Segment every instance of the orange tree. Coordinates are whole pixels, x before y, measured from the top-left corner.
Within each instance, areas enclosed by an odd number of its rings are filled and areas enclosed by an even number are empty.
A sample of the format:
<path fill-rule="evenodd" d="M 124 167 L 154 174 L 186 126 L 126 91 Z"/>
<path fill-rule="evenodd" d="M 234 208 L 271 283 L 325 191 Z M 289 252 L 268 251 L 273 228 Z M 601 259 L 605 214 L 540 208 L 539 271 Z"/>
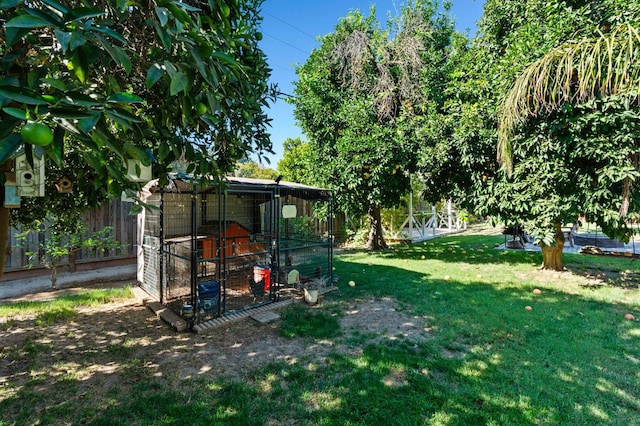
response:
<path fill-rule="evenodd" d="M 530 232 L 535 234 L 542 249 L 543 269 L 564 270 L 562 253 L 565 241 L 561 228 L 564 224 L 575 223 L 582 217 L 600 226 L 608 236 L 628 240 L 632 231 L 629 225 L 640 212 L 640 200 L 634 188 L 640 175 L 638 156 L 640 134 L 638 100 L 638 49 L 640 39 L 634 26 L 620 25 L 625 22 L 637 23 L 640 16 L 640 6 L 635 2 L 582 0 L 570 4 L 549 0 L 538 0 L 526 3 L 526 9 L 520 11 L 522 18 L 506 39 L 507 48 L 502 63 L 517 63 L 503 82 L 497 111 L 498 125 L 498 155 L 504 167 L 484 200 L 486 208 L 496 211 L 508 218 L 525 222 Z M 500 10 L 506 2 L 499 2 L 494 9 Z M 533 55 L 529 46 L 539 46 Z M 543 35 L 543 47 L 537 42 Z"/>
<path fill-rule="evenodd" d="M 561 256 L 564 240 L 561 228 L 562 220 L 581 213 L 587 220 L 597 223 L 607 235 L 628 242 L 633 232 L 631 224 L 640 215 L 640 194 L 637 190 L 637 183 L 640 178 L 640 115 L 638 85 L 640 81 L 640 67 L 636 66 L 640 53 L 640 28 L 636 25 L 624 24 L 607 33 L 561 44 L 527 67 L 518 77 L 500 107 L 499 153 L 512 179 L 497 185 L 518 200 L 520 211 L 532 216 L 541 242 L 545 268 L 563 270 Z M 608 65 L 599 68 L 598 63 Z"/>
<path fill-rule="evenodd" d="M 258 43 L 262 36 L 258 31 L 260 0 L 181 1 L 165 0 L 133 2 L 118 0 L 0 0 L 0 169 L 7 172 L 16 153 L 23 148 L 29 159 L 34 155 L 45 155 L 48 168 L 55 174 L 63 174 L 74 181 L 74 208 L 85 208 L 138 186 L 126 178 L 126 160 L 133 159 L 146 166 L 152 165 L 154 177 L 165 178 L 174 160 L 183 159 L 188 163 L 187 171 L 203 177 L 217 176 L 232 170 L 236 161 L 253 151 L 259 155 L 271 151 L 267 118 L 261 108 L 273 100 L 274 88 L 268 85 L 269 69 Z M 29 200 L 21 213 L 26 217 L 41 216 L 61 202 L 54 190 L 41 200 Z M 0 210 L 0 254 L 6 251 L 10 213 L 3 206 Z M 0 256 L 0 265 L 3 272 L 5 256 Z M 4 191 L 4 174 L 0 173 L 0 182 Z"/>
<path fill-rule="evenodd" d="M 379 27 L 373 8 L 367 18 L 357 10 L 340 20 L 333 33 L 324 37 L 320 46 L 297 71 L 299 78 L 295 90 L 295 116 L 309 139 L 311 174 L 309 178 L 334 190 L 337 208 L 354 217 L 367 215 L 369 219 L 368 246 L 373 249 L 385 248 L 386 244 L 382 233 L 381 208 L 395 206 L 410 188 L 410 173 L 415 170 L 417 151 L 427 133 L 420 133 L 424 120 L 441 107 L 441 91 L 447 70 L 447 61 L 452 31 L 452 21 L 445 15 L 438 15 L 438 1 L 410 1 L 386 30 Z"/>
<path fill-rule="evenodd" d="M 632 191 L 638 178 L 638 138 L 637 79 L 635 92 L 618 84 L 637 74 L 637 37 L 631 32 L 621 33 L 616 29 L 621 22 L 637 21 L 639 9 L 637 2 L 622 2 L 615 0 L 579 0 L 570 2 L 555 0 L 487 0 L 478 35 L 460 59 L 447 88 L 445 108 L 438 130 L 442 136 L 439 143 L 426 148 L 419 167 L 429 183 L 430 196 L 451 196 L 480 215 L 492 215 L 510 224 L 522 222 L 543 248 L 543 268 L 562 270 L 563 225 L 575 223 L 580 216 L 597 223 L 611 236 L 629 238 L 628 223 L 638 211 L 638 195 Z M 589 96 L 578 96 L 579 86 L 597 81 L 605 87 L 617 87 L 614 92 L 598 89 L 589 91 Z M 612 65 L 608 76 L 593 78 L 598 64 Z M 498 145 L 500 153 L 501 168 L 496 155 Z"/>

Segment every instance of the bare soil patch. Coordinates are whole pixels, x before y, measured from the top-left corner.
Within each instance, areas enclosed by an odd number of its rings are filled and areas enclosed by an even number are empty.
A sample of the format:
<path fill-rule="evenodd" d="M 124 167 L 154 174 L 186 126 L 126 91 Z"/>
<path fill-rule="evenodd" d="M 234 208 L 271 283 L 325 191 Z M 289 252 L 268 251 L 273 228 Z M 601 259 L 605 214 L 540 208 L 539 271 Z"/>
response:
<path fill-rule="evenodd" d="M 119 385 L 122 376 L 136 370 L 130 368 L 132 363 L 142 367 L 147 374 L 182 379 L 195 377 L 245 379 L 256 367 L 278 360 L 289 363 L 321 363 L 332 350 L 356 355 L 369 343 L 398 339 L 408 339 L 416 342 L 430 337 L 425 325 L 428 319 L 410 316 L 398 310 L 396 302 L 391 298 L 342 301 L 332 301 L 339 305 L 342 335 L 337 339 L 318 340 L 302 338 L 286 338 L 280 335 L 280 320 L 265 325 L 248 318 L 210 329 L 205 334 L 177 333 L 134 298 L 91 308 L 81 308 L 74 320 L 48 325 L 37 325 L 34 317 L 25 316 L 0 319 L 0 399 L 4 390 L 6 397 L 36 374 L 46 381 L 47 376 L 72 374 L 89 390 L 103 392 Z M 53 297 L 52 293 L 29 295 L 27 299 L 34 300 Z M 105 284 L 116 286 L 122 282 Z"/>

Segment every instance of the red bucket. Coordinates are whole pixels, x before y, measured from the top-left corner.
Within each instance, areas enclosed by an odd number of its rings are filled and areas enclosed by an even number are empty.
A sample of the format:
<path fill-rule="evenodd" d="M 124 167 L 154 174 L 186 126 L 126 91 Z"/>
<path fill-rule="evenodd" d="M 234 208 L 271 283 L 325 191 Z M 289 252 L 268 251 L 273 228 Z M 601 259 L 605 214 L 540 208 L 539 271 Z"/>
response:
<path fill-rule="evenodd" d="M 270 288 L 270 279 L 271 271 L 270 267 L 258 265 L 253 267 L 254 278 L 254 282 L 258 283 L 263 280 L 264 282 L 264 292 L 268 292 Z"/>

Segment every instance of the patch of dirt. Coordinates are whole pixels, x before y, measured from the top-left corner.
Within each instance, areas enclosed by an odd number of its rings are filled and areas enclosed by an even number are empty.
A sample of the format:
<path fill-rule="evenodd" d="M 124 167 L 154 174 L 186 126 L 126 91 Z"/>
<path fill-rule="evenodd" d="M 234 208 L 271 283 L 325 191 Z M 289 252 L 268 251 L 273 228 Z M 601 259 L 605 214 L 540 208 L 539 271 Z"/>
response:
<path fill-rule="evenodd" d="M 427 318 L 410 316 L 398 310 L 397 302 L 390 298 L 340 302 L 342 313 L 340 320 L 343 335 L 334 339 L 319 340 L 282 337 L 279 332 L 281 319 L 264 325 L 249 318 L 210 329 L 205 334 L 177 333 L 133 298 L 92 308 L 81 308 L 72 320 L 47 326 L 37 325 L 34 316 L 0 318 L 0 390 L 20 387 L 21 383 L 31 379 L 34 374 L 44 376 L 74 373 L 86 385 L 108 389 L 119 385 L 119 375 L 128 374 L 128 364 L 136 362 L 152 375 L 188 378 L 201 376 L 209 378 L 225 377 L 237 379 L 246 378 L 250 371 L 266 363 L 279 360 L 289 363 L 321 363 L 332 350 L 348 354 L 358 354 L 367 344 L 386 340 L 403 339 L 418 342 L 428 338 Z M 29 300 L 52 298 L 52 294 L 28 295 Z M 388 379 L 402 385 L 402 372 Z"/>
<path fill-rule="evenodd" d="M 369 335 L 372 341 L 379 342 L 386 339 L 393 340 L 403 338 L 415 341 L 420 341 L 428 337 L 428 330 L 424 325 L 427 320 L 425 317 L 411 316 L 397 310 L 397 303 L 391 297 L 385 297 L 379 300 L 373 299 L 351 301 L 344 305 L 344 315 L 341 319 L 341 326 L 346 335 L 362 334 Z"/>

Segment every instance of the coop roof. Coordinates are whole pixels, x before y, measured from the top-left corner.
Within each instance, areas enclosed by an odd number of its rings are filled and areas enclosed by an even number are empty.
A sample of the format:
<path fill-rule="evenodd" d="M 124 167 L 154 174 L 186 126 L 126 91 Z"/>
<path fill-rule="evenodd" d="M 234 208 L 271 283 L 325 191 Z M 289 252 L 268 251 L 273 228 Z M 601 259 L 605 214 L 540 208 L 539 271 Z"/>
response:
<path fill-rule="evenodd" d="M 310 186 L 292 182 L 283 181 L 277 182 L 274 180 L 234 177 L 224 177 L 224 183 L 229 189 L 244 190 L 279 190 L 280 194 L 284 196 L 289 195 L 306 199 L 315 199 L 313 200 L 327 199 L 331 197 L 331 191 L 322 188 Z M 192 193 L 194 180 L 193 176 L 184 174 L 171 174 L 169 177 L 169 184 L 165 186 L 164 190 L 169 192 L 188 193 Z M 203 193 L 219 190 L 219 183 L 212 181 L 211 185 L 205 187 L 201 186 L 198 188 L 198 192 Z M 158 180 L 154 180 L 146 186 L 151 192 L 155 192 L 159 191 Z"/>
<path fill-rule="evenodd" d="M 273 189 L 278 188 L 283 195 L 290 193 L 294 196 L 296 192 L 314 193 L 318 193 L 321 198 L 330 196 L 330 191 L 322 188 L 310 186 L 292 182 L 284 181 L 277 182 L 273 180 L 260 179 L 236 177 L 227 177 L 225 180 L 233 187 L 240 187 L 244 186 L 248 188 L 256 188 Z"/>

